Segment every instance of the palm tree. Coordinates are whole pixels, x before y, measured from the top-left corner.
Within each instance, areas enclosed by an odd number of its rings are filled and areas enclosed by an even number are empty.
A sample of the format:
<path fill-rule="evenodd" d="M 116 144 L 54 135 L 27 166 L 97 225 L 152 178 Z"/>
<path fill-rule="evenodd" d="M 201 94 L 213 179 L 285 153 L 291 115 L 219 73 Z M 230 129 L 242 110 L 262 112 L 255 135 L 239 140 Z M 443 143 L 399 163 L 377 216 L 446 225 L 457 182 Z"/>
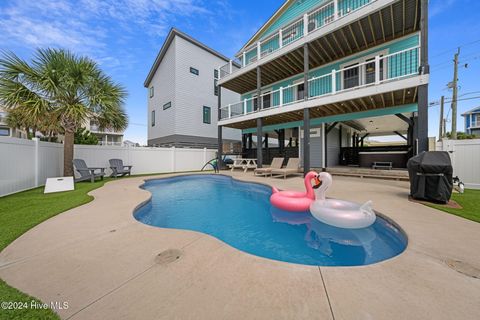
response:
<path fill-rule="evenodd" d="M 38 123 L 43 119 L 57 119 L 64 133 L 64 176 L 73 176 L 72 160 L 73 156 L 74 132 L 79 128 L 89 119 L 94 119 L 98 122 L 101 129 L 124 130 L 129 123 L 123 105 L 126 95 L 125 89 L 111 80 L 99 67 L 97 63 L 86 57 L 80 57 L 66 50 L 60 49 L 38 49 L 30 64 L 9 51 L 4 53 L 0 56 L 0 101 L 7 110 L 14 110 L 21 107 L 22 115 Z"/>

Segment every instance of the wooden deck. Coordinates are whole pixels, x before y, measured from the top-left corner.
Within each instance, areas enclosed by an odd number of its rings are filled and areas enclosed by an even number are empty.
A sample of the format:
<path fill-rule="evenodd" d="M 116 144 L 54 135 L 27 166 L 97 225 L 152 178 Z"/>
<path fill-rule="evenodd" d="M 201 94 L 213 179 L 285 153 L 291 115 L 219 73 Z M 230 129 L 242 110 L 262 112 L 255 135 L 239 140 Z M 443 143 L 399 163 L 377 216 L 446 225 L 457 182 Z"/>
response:
<path fill-rule="evenodd" d="M 408 171 L 405 169 L 396 169 L 388 170 L 374 169 L 358 167 L 339 166 L 337 167 L 331 167 L 327 168 L 327 172 L 333 175 L 351 176 L 353 177 L 366 178 L 389 179 L 401 181 L 409 181 Z"/>

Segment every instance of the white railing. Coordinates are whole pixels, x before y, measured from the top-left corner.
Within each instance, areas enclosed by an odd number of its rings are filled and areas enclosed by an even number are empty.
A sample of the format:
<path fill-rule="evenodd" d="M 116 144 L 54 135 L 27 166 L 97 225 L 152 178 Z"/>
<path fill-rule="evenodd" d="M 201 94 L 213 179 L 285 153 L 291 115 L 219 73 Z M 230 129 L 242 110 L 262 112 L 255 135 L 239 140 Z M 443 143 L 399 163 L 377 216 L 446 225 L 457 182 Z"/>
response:
<path fill-rule="evenodd" d="M 333 0 L 318 7 L 309 13 L 305 14 L 290 24 L 281 28 L 276 32 L 248 47 L 243 51 L 240 59 L 236 59 L 231 61 L 225 65 L 218 67 L 219 71 L 220 79 L 264 58 L 274 52 L 293 43 L 307 35 L 361 8 L 377 0 Z M 242 67 L 238 68 L 232 68 L 232 61 L 237 63 Z"/>
<path fill-rule="evenodd" d="M 476 120 L 478 121 L 472 121 L 470 124 L 470 128 L 475 128 L 480 127 L 480 121 Z"/>
<path fill-rule="evenodd" d="M 329 73 L 311 77 L 308 80 L 308 95 L 307 100 L 309 100 L 346 91 L 397 80 L 418 74 L 420 55 L 420 51 L 419 47 L 414 47 L 390 54 L 382 56 L 378 55 L 365 62 L 337 70 L 334 69 Z M 261 94 L 260 105 L 259 107 L 255 97 L 247 99 L 221 108 L 221 119 L 228 119 L 267 109 L 281 107 L 294 103 L 306 100 L 304 90 L 303 81 L 280 88 L 273 91 Z M 243 109 L 237 106 L 243 105 Z M 235 111 L 231 111 L 233 107 Z"/>
<path fill-rule="evenodd" d="M 93 133 L 108 133 L 119 134 L 123 134 L 123 132 L 121 131 L 116 131 L 113 129 L 109 128 L 105 128 L 101 129 L 98 125 L 90 125 L 90 129 L 89 131 Z"/>

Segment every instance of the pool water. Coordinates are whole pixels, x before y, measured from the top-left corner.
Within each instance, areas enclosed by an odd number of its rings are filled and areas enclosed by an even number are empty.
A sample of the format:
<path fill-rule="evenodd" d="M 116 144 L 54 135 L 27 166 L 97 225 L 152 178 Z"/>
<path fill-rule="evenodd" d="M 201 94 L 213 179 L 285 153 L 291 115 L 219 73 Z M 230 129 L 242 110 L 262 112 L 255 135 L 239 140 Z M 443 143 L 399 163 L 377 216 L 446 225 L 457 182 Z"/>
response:
<path fill-rule="evenodd" d="M 351 266 L 366 265 L 387 259 L 399 254 L 406 248 L 407 240 L 403 232 L 393 224 L 378 216 L 375 223 L 370 227 L 362 229 L 345 229 L 333 227 L 316 220 L 309 212 L 295 213 L 283 211 L 271 206 L 269 200 L 272 188 L 259 184 L 242 182 L 223 175 L 187 175 L 170 178 L 146 181 L 144 188 L 152 193 L 152 200 L 140 208 L 134 214 L 136 219 L 146 224 L 159 227 L 192 230 L 209 234 L 242 251 L 265 258 L 300 264 L 322 266 Z"/>

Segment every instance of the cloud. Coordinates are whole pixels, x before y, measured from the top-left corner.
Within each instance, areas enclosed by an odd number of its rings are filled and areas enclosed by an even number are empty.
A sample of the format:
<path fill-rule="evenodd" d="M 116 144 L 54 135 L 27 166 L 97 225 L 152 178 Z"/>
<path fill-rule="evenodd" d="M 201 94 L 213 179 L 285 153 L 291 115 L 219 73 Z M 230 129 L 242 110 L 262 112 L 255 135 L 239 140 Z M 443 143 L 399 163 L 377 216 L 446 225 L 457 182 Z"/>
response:
<path fill-rule="evenodd" d="M 163 36 L 168 32 L 170 25 L 180 17 L 192 17 L 197 15 L 208 16 L 212 14 L 199 0 L 106 0 L 102 1 L 92 0 L 66 1 L 32 0 L 14 0 L 0 6 L 0 32 L 3 38 L 0 42 L 3 48 L 12 45 L 22 45 L 28 48 L 51 46 L 68 48 L 80 53 L 92 54 L 105 46 L 104 42 L 115 37 L 121 37 L 122 33 L 132 33 L 139 28 L 149 35 L 156 36 Z"/>

